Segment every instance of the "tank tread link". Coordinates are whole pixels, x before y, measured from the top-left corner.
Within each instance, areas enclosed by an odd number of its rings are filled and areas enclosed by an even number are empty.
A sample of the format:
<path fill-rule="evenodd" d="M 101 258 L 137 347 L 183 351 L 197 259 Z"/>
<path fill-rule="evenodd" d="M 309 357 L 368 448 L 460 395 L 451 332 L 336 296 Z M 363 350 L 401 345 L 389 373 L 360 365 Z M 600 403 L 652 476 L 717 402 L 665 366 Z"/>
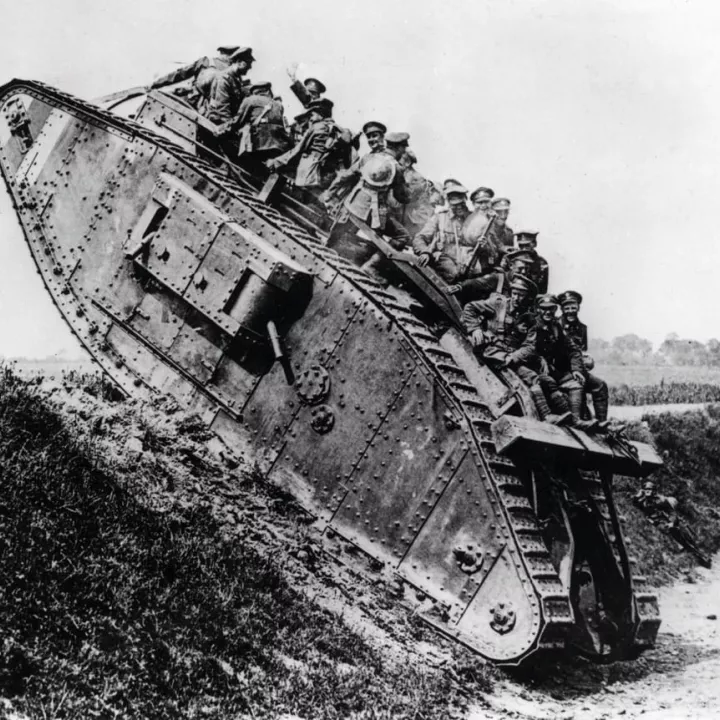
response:
<path fill-rule="evenodd" d="M 0 165 L 35 262 L 54 303 L 92 357 L 128 395 L 148 398 L 158 391 L 168 393 L 199 413 L 231 447 L 251 446 L 267 478 L 291 489 L 327 535 L 351 543 L 403 580 L 406 599 L 429 597 L 435 602 L 419 615 L 436 629 L 498 664 L 519 664 L 542 650 L 574 643 L 600 660 L 652 644 L 659 624 L 656 598 L 641 579 L 614 575 L 630 594 L 625 610 L 633 616 L 620 643 L 593 640 L 572 571 L 561 579 L 562 563 L 546 529 L 540 527 L 532 494 L 536 473 L 558 473 L 545 462 L 498 453 L 493 432 L 498 413 L 482 395 L 484 386 L 466 373 L 467 356 L 452 350 L 416 314 L 418 298 L 386 289 L 323 244 L 321 233 L 258 198 L 257 189 L 230 166 L 230 174 L 157 132 L 38 82 L 15 80 L 0 88 L 4 119 Z M 222 255 L 227 263 L 239 262 L 257 286 L 241 320 L 209 308 L 200 294 L 208 285 L 207 259 L 231 233 L 236 252 Z M 178 248 L 153 244 L 177 212 L 190 244 L 200 223 L 213 238 L 187 250 L 197 264 L 158 269 Z M 579 491 L 594 515 L 609 524 L 612 499 L 594 472 L 583 472 L 586 487 Z M 283 331 L 281 344 L 261 334 L 276 321 Z M 620 536 L 613 548 L 613 563 L 620 568 L 626 553 Z M 267 319 L 283 302 L 296 317 Z M 261 302 L 270 287 L 268 273 L 277 272 L 270 306 Z M 347 447 L 354 457 L 338 458 Z M 607 524 L 598 537 L 610 537 Z M 172 321 L 160 326 L 159 315 Z"/>

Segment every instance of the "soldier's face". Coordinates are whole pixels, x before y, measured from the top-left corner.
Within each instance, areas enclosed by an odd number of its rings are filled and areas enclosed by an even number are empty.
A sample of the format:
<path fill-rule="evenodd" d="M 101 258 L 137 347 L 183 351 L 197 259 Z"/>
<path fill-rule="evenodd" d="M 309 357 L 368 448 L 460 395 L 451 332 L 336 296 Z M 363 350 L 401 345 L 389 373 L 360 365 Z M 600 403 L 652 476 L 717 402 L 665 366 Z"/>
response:
<path fill-rule="evenodd" d="M 569 319 L 573 320 L 577 318 L 579 311 L 579 304 L 572 302 L 568 302 L 562 306 L 562 311 L 564 316 Z"/>
<path fill-rule="evenodd" d="M 530 241 L 518 241 L 518 249 L 528 251 L 533 251 L 536 246 L 534 242 Z"/>
<path fill-rule="evenodd" d="M 474 204 L 476 209 L 478 209 L 486 213 L 490 210 L 491 202 L 490 198 L 481 198 L 476 200 Z"/>
<path fill-rule="evenodd" d="M 378 130 L 374 130 L 369 132 L 366 136 L 369 148 L 372 150 L 381 149 L 384 143 L 384 134 Z"/>
<path fill-rule="evenodd" d="M 511 303 L 513 307 L 519 307 L 526 303 L 528 296 L 524 291 L 514 288 L 512 288 L 510 294 Z"/>
<path fill-rule="evenodd" d="M 539 309 L 539 315 L 544 324 L 549 324 L 554 320 L 556 313 L 557 308 L 554 306 L 544 306 Z"/>
<path fill-rule="evenodd" d="M 508 220 L 509 214 L 509 209 L 497 209 L 495 210 L 497 219 L 501 221 L 503 223 Z"/>
<path fill-rule="evenodd" d="M 511 264 L 511 272 L 515 275 L 520 275 L 528 278 L 528 269 L 527 265 L 523 262 L 519 261 L 516 261 Z"/>

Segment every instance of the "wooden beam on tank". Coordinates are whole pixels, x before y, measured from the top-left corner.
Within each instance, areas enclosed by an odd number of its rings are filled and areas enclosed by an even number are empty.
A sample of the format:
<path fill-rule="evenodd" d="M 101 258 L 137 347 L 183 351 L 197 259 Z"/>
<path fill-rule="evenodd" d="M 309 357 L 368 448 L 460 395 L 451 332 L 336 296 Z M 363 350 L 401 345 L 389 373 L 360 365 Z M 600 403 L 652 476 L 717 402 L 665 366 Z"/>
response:
<path fill-rule="evenodd" d="M 557 460 L 575 465 L 580 468 L 610 470 L 615 474 L 637 477 L 645 477 L 664 464 L 655 450 L 648 444 L 630 441 L 626 444 L 637 453 L 637 458 L 632 457 L 633 453 L 626 450 L 609 436 L 593 435 L 525 417 L 505 416 L 494 422 L 492 428 L 493 438 L 498 453 L 521 457 Z"/>

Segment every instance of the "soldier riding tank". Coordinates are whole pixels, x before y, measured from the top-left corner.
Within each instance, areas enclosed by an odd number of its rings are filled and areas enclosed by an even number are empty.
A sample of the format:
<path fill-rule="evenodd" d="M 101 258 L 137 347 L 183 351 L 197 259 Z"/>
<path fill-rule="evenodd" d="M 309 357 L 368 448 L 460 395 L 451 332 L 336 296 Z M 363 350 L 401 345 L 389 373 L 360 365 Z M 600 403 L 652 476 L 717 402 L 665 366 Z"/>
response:
<path fill-rule="evenodd" d="M 134 121 L 120 115 L 133 93 L 118 94 L 98 107 L 36 82 L 15 80 L 0 88 L 0 167 L 32 255 L 52 299 L 84 347 L 126 394 L 145 399 L 165 392 L 201 417 L 232 449 L 253 454 L 267 479 L 291 491 L 323 532 L 330 550 L 365 573 L 379 566 L 402 587 L 401 603 L 421 605 L 420 616 L 437 630 L 498 664 L 517 665 L 550 649 L 569 648 L 602 662 L 631 656 L 653 644 L 660 622 L 656 597 L 633 567 L 611 492 L 612 474 L 645 476 L 661 463 L 651 447 L 613 437 L 597 437 L 540 422 L 527 391 L 510 370 L 496 373 L 478 361 L 461 330 L 457 303 L 436 275 L 390 247 L 366 225 L 361 228 L 404 279 L 403 289 L 387 289 L 325 245 L 328 218 L 277 179 L 253 177 L 201 145 L 209 123 L 176 98 L 157 90 L 137 98 Z"/>

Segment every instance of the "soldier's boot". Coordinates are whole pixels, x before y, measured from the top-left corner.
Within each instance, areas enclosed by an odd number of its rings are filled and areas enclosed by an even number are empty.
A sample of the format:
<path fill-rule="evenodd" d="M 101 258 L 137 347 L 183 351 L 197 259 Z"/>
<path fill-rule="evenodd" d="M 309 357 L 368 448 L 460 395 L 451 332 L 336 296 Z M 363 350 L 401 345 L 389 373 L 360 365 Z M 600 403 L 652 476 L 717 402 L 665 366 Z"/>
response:
<path fill-rule="evenodd" d="M 533 385 L 528 388 L 533 399 L 541 419 L 552 424 L 559 425 L 566 423 L 571 417 L 569 412 L 562 414 L 556 414 L 552 412 L 549 406 L 543 390 L 539 385 Z"/>
<path fill-rule="evenodd" d="M 592 396 L 595 415 L 600 430 L 605 431 L 609 428 L 608 414 L 609 404 L 609 393 L 607 385 L 603 384 Z"/>
<path fill-rule="evenodd" d="M 584 398 L 584 389 L 580 387 L 574 388 L 568 390 L 568 400 L 572 416 L 572 422 L 570 423 L 573 428 L 587 432 L 592 432 L 598 429 L 598 424 L 596 420 L 586 420 L 582 419 L 582 414 Z"/>
<path fill-rule="evenodd" d="M 562 418 L 562 422 L 555 424 L 570 425 L 573 421 L 573 416 L 566 395 L 558 389 L 556 389 L 550 393 L 550 405 L 553 413 Z"/>
<path fill-rule="evenodd" d="M 375 252 L 366 262 L 361 265 L 361 268 L 369 275 L 371 279 L 378 283 L 383 287 L 388 287 L 389 283 L 382 273 L 382 268 L 384 257 L 379 252 Z"/>

